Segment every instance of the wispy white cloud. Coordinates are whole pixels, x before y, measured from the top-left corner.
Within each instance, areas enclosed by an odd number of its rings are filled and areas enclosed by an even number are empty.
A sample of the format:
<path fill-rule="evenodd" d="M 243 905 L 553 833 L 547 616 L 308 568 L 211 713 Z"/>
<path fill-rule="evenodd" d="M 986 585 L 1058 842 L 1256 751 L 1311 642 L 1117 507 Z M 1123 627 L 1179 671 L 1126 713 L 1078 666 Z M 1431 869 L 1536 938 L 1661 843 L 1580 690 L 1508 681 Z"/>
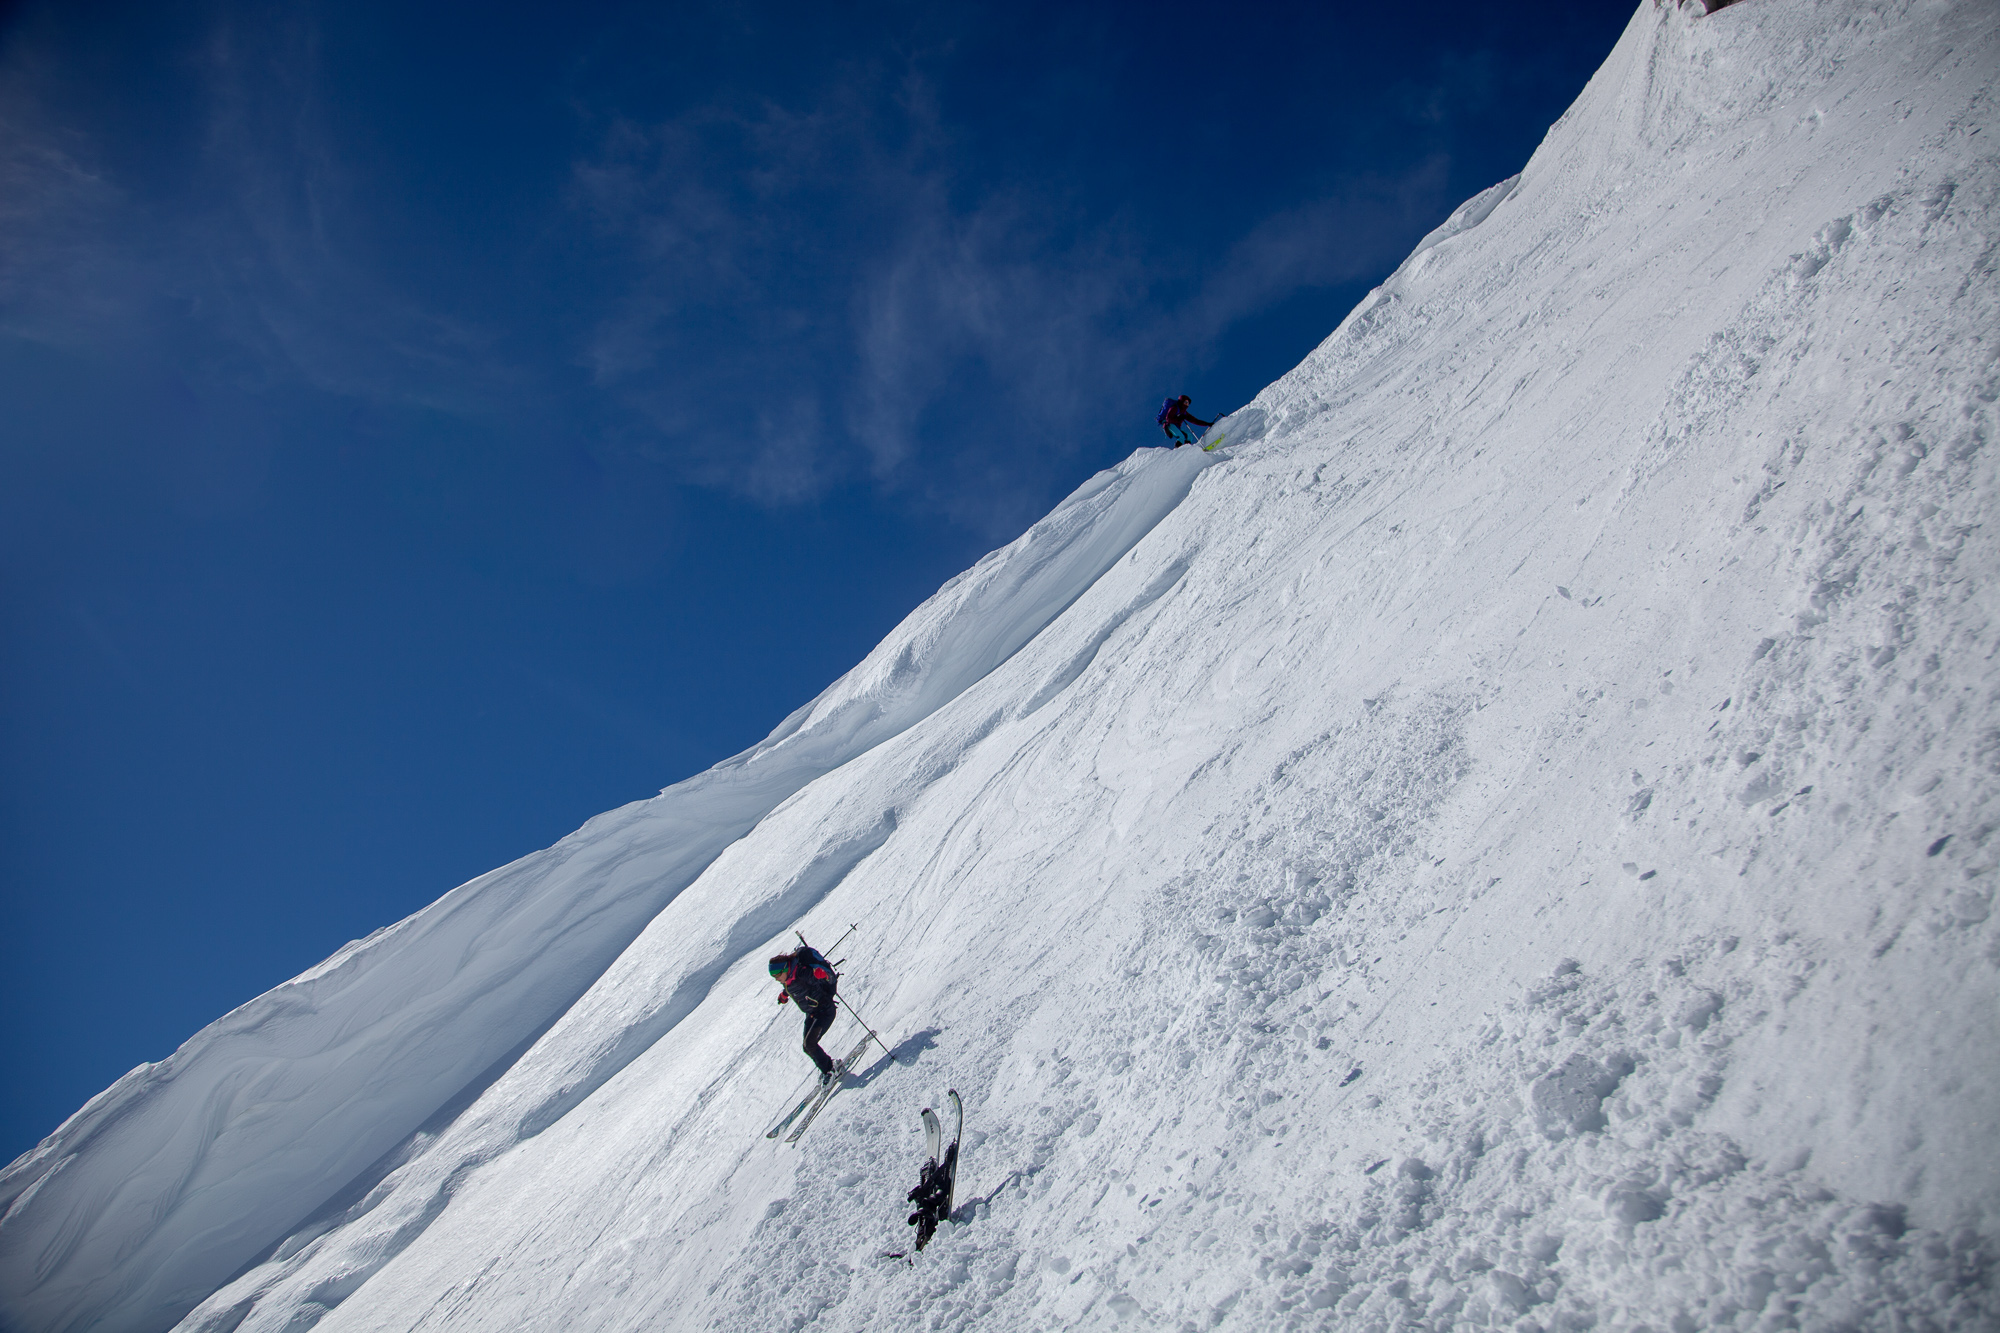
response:
<path fill-rule="evenodd" d="M 1204 283 L 1192 306 L 1196 324 L 1213 334 L 1303 289 L 1342 285 L 1380 272 L 1400 258 L 1408 231 L 1430 225 L 1446 195 L 1448 162 L 1442 155 L 1433 155 L 1396 177 L 1363 176 L 1348 183 L 1339 195 L 1314 200 L 1261 219 L 1230 249 L 1217 271 Z"/>
<path fill-rule="evenodd" d="M 250 371 L 290 375 L 329 393 L 465 413 L 489 409 L 501 389 L 502 368 L 494 365 L 495 331 L 422 302 L 382 276 L 361 238 L 379 207 L 372 185 L 343 156 L 328 118 L 319 54 L 320 33 L 310 8 L 284 8 L 223 20 L 209 34 L 195 63 L 206 102 L 196 188 L 184 202 L 181 260 L 187 261 L 227 342 L 256 351 Z"/>
<path fill-rule="evenodd" d="M 326 120 L 311 10 L 284 5 L 267 11 L 228 13 L 188 35 L 184 50 L 159 54 L 177 76 L 178 114 L 140 146 L 150 160 L 143 180 L 109 164 L 136 147 L 94 135 L 74 112 L 97 90 L 69 75 L 35 32 L 15 35 L 0 66 L 0 330 L 25 340 L 69 347 L 151 347 L 155 352 L 243 389 L 290 383 L 366 400 L 471 412 L 489 405 L 504 378 L 491 372 L 493 333 L 426 305 L 382 279 L 357 241 L 370 208 L 363 186 L 343 164 Z"/>
<path fill-rule="evenodd" d="M 136 183 L 62 109 L 76 95 L 32 39 L 14 41 L 0 70 L 0 329 L 19 337 L 80 343 L 148 336 L 241 388 L 291 384 L 362 401 L 507 420 L 557 421 L 592 448 L 638 458 L 676 478 L 778 506 L 804 504 L 850 483 L 904 496 L 1001 537 L 1046 504 L 1049 486 L 1147 412 L 1163 381 L 1207 363 L 1232 329 L 1308 289 L 1351 283 L 1393 266 L 1399 247 L 1447 207 L 1442 156 L 1393 177 L 1347 180 L 1276 212 L 1247 211 L 1221 259 L 1202 259 L 1159 209 L 1244 207 L 1229 191 L 1107 205 L 1102 192 L 1060 170 L 986 161 L 941 107 L 937 46 L 828 64 L 827 76 L 789 101 L 725 94 L 652 122 L 599 109 L 578 94 L 578 125 L 598 128 L 541 225 L 546 253 L 567 256 L 560 315 L 571 366 L 519 354 L 517 330 L 419 297 L 370 246 L 401 221 L 380 182 L 340 139 L 311 6 L 223 7 L 180 56 L 188 129 L 163 143 L 175 166 Z"/>
<path fill-rule="evenodd" d="M 1252 220 L 1213 272 L 1197 275 L 1136 209 L 1093 216 L 1059 180 L 984 179 L 979 163 L 954 154 L 919 60 L 894 69 L 856 68 L 808 113 L 768 104 L 702 106 L 659 125 L 613 124 L 597 153 L 576 167 L 576 200 L 632 266 L 631 286 L 596 326 L 583 358 L 597 384 L 644 415 L 702 479 L 768 498 L 806 499 L 856 474 L 892 491 L 907 491 L 996 532 L 1015 526 L 1047 497 L 1020 481 L 1099 441 L 1121 416 L 1144 412 L 1161 367 L 1199 364 L 1233 325 L 1307 288 L 1339 285 L 1391 267 L 1414 218 L 1426 224 L 1443 203 L 1444 161 L 1432 158 L 1399 178 L 1363 179 L 1328 197 Z"/>
<path fill-rule="evenodd" d="M 44 88 L 52 77 L 38 51 L 17 40 L 0 66 L 0 332 L 32 341 L 66 345 L 117 327 L 139 257 L 107 243 L 118 216 L 130 206 L 126 195 L 93 160 L 88 138 L 53 118 L 44 103 Z"/>

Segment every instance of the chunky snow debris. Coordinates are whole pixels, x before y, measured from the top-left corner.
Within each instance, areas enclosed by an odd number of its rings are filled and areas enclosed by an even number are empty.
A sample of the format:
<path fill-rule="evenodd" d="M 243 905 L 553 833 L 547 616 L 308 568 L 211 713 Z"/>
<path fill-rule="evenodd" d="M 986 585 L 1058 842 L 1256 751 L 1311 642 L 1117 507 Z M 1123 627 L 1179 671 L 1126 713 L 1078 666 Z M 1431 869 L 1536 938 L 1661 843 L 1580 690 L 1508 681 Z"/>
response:
<path fill-rule="evenodd" d="M 169 1061 L 134 1072 L 8 1172 L 0 1280 L 9 1325 L 35 1330 L 267 1330 L 1306 1328 L 1969 1328 L 1995 1325 L 2000 935 L 1991 912 L 2000 812 L 1996 490 L 2000 11 L 1985 3 L 1642 5 L 1604 67 L 1520 174 L 1459 210 L 1303 364 L 1234 416 L 1223 452 L 1144 450 L 940 596 L 763 746 L 474 884 L 208 1029 Z M 797 926 L 824 942 L 853 921 L 845 988 L 900 1052 L 867 1064 L 795 1151 L 761 1137 L 808 1072 L 760 964 Z M 960 1208 L 913 1269 L 874 1258 L 900 1239 L 919 1108 L 951 1085 L 972 1104 Z"/>

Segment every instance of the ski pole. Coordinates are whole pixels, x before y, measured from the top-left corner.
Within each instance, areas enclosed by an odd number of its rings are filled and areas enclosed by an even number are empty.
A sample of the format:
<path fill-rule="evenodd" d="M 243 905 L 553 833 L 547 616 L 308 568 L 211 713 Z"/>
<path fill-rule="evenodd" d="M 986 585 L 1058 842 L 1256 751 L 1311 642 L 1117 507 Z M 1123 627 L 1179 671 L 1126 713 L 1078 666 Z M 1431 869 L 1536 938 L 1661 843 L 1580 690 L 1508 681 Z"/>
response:
<path fill-rule="evenodd" d="M 848 936 L 858 929 L 858 925 L 850 925 L 849 929 L 827 949 L 820 952 L 829 955 L 843 943 Z M 801 932 L 795 928 L 795 935 L 801 940 L 801 944 L 809 948 L 811 947 Z"/>
<path fill-rule="evenodd" d="M 882 1041 L 878 1034 L 857 1011 L 851 1003 L 836 995 L 836 1001 L 861 1023 L 868 1034 L 884 1051 L 892 1063 L 898 1063 L 894 1054 Z"/>

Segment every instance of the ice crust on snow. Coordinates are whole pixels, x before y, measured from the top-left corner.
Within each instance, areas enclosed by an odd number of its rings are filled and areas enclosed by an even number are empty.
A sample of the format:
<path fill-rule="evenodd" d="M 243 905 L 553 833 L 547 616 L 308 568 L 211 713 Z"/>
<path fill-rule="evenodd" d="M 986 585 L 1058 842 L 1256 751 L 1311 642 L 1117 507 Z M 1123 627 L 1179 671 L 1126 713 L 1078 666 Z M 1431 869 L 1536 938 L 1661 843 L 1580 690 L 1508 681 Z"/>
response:
<path fill-rule="evenodd" d="M 1298 368 L 1222 423 L 1222 452 L 1142 450 L 947 588 L 762 745 L 461 889 L 231 1015 L 104 1093 L 4 1175 L 0 1306 L 11 1329 L 233 1330 L 1315 1328 L 1975 1328 L 1996 1326 L 2000 937 L 1991 918 L 2000 781 L 1992 438 L 2000 383 L 1993 94 L 2000 12 L 1988 3 L 1754 1 L 1711 14 L 1643 3 L 1607 63 L 1519 175 L 1462 206 Z M 760 961 L 798 926 L 823 941 L 859 921 L 843 986 L 906 1061 L 869 1063 L 794 1152 L 760 1135 L 806 1072 L 793 1017 L 774 1008 Z M 916 1112 L 955 1085 L 968 1100 L 959 1211 L 915 1269 L 886 1266 L 921 1151 Z"/>

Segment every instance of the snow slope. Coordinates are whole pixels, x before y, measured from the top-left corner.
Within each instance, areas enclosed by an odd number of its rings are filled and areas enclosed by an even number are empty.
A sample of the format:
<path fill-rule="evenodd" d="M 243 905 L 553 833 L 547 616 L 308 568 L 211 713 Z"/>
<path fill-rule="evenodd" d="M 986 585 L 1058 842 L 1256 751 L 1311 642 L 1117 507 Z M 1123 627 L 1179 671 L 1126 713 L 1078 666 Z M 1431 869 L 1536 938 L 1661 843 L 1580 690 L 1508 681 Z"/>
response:
<path fill-rule="evenodd" d="M 735 841 L 806 784 L 908 728 L 1007 658 L 1080 594 L 1186 494 L 1199 463 L 1146 467 L 1136 460 L 1091 480 L 1025 535 L 943 587 L 860 664 L 756 747 L 660 794 L 596 818 L 554 847 L 485 875 L 211 1024 L 167 1060 L 133 1070 L 0 1175 L 0 1284 L 7 1320 L 24 1328 L 163 1329 L 360 1176 L 380 1174 L 434 1115 L 452 1116 L 605 972 L 638 932 Z M 716 974 L 742 952 L 740 925 L 726 952 L 700 962 L 676 992 L 627 1012 L 564 1058 L 561 1074 L 531 1105 L 515 1108 L 488 1152 L 547 1127 L 687 1013 Z M 758 918 L 757 943 L 811 906 L 864 850 L 809 870 Z"/>
<path fill-rule="evenodd" d="M 2000 1194 L 2000 934 L 1990 917 L 2000 809 L 1993 432 L 2000 381 L 1993 95 L 2000 13 L 1990 2 L 1749 0 L 1704 17 L 1646 2 L 1599 74 L 1521 173 L 1462 207 L 1303 364 L 1230 419 L 1223 453 L 1142 451 L 950 586 L 763 746 L 472 884 L 261 999 L 108 1090 L 6 1174 L 0 1284 L 10 1328 L 131 1330 L 187 1330 L 1331 1328 L 1991 1328 Z M 795 924 L 823 943 L 857 921 L 843 986 L 900 1054 L 873 1060 L 793 1151 L 757 1132 L 797 1094 L 807 1066 L 761 967 Z M 970 1124 L 958 1215 L 914 1268 L 889 1261 L 920 1155 L 917 1110 L 961 1090 Z"/>

